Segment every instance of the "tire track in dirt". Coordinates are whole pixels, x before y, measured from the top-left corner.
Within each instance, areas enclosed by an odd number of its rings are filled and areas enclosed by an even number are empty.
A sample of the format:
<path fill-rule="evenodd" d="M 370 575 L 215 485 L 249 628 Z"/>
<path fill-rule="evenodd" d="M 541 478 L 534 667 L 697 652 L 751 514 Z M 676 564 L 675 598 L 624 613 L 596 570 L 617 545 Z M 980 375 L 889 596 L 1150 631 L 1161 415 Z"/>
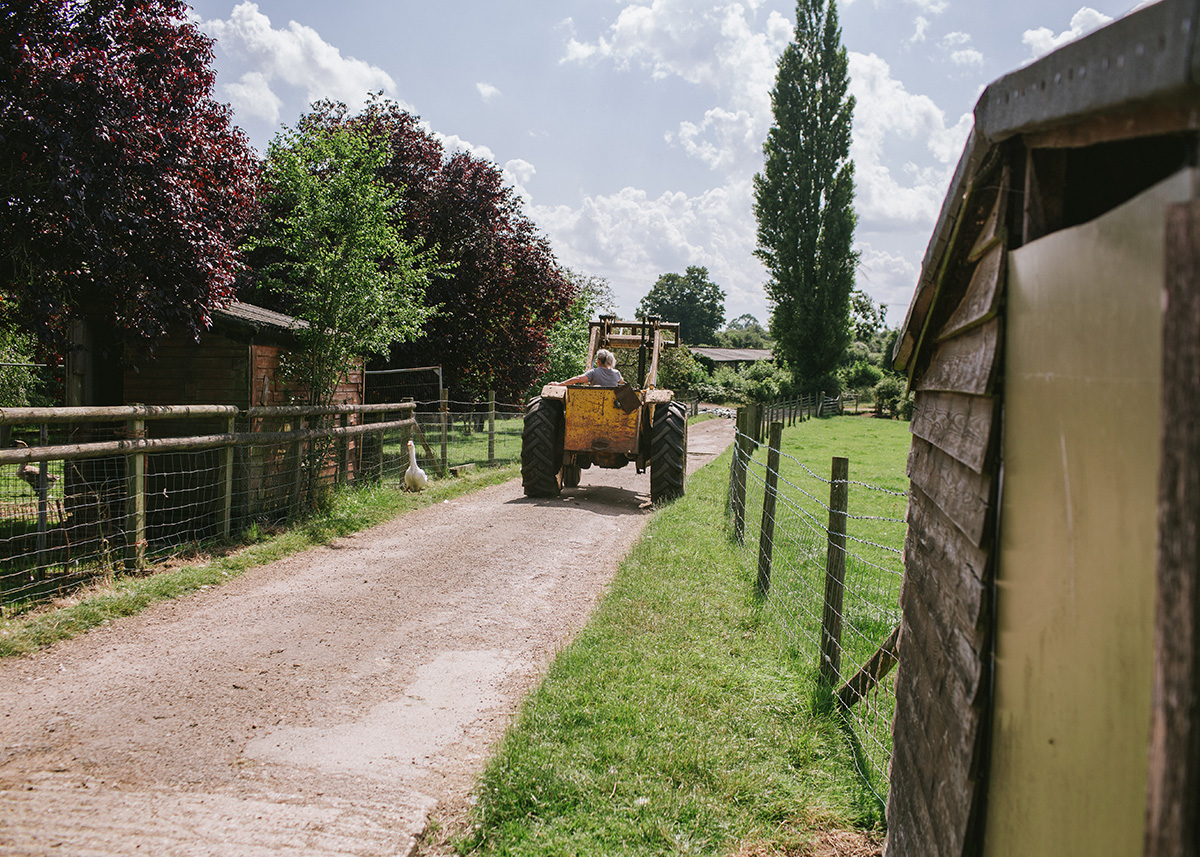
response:
<path fill-rule="evenodd" d="M 219 855 L 229 857 L 409 854 L 433 807 L 463 802 L 491 746 L 553 655 L 577 631 L 647 520 L 649 484 L 630 467 L 617 471 L 585 470 L 582 485 L 553 500 L 527 500 L 518 480 L 419 511 L 346 539 L 253 570 L 225 585 L 160 605 L 33 656 L 0 662 L 0 855 Z M 733 439 L 729 421 L 712 420 L 690 428 L 689 471 L 710 460 Z"/>

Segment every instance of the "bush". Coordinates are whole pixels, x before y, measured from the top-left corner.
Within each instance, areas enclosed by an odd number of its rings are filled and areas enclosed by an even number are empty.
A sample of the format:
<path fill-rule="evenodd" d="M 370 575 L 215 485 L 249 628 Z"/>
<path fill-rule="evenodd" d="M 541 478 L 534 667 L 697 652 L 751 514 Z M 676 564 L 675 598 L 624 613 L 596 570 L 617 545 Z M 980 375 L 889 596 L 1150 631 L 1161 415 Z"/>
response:
<path fill-rule="evenodd" d="M 860 391 L 874 388 L 883 378 L 883 371 L 878 367 L 865 360 L 859 360 L 839 371 L 842 382 L 847 389 Z"/>
<path fill-rule="evenodd" d="M 899 377 L 889 374 L 876 384 L 873 390 L 875 402 L 875 411 L 878 416 L 886 415 L 891 418 L 898 416 L 901 400 L 905 398 L 905 382 Z"/>
<path fill-rule="evenodd" d="M 741 374 L 744 379 L 744 393 L 749 402 L 765 403 L 775 401 L 791 392 L 792 380 L 790 372 L 769 360 L 756 362 L 745 368 Z"/>

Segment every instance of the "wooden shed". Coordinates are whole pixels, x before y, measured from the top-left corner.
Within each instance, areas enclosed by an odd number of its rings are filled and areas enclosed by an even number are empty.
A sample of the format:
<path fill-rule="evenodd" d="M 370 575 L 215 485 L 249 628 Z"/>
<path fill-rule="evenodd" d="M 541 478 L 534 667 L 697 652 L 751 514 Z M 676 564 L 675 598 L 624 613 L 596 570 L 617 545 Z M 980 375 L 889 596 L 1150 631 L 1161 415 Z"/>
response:
<path fill-rule="evenodd" d="M 1197 539 L 1200 511 L 1200 75 L 1199 0 L 1162 0 L 991 84 L 978 101 L 974 126 L 941 212 L 894 358 L 915 393 L 909 472 L 911 485 L 886 853 L 892 857 L 942 855 L 1197 854 L 1200 810 L 1200 658 Z"/>
<path fill-rule="evenodd" d="M 154 359 L 124 374 L 124 402 L 154 405 L 187 405 L 210 404 L 233 405 L 242 409 L 290 405 L 300 391 L 281 369 L 281 363 L 297 343 L 296 333 L 308 325 L 302 320 L 240 301 L 212 312 L 212 326 L 196 340 L 184 335 L 170 337 L 158 345 Z M 238 478 L 239 516 L 270 515 L 295 501 L 291 490 L 299 447 L 291 445 L 249 447 L 239 454 Z M 152 471 L 168 496 L 185 494 L 219 497 L 216 484 L 210 484 L 220 471 L 202 460 L 182 463 L 164 460 Z M 228 427 L 212 421 L 192 420 L 155 423 L 148 430 L 178 435 L 224 433 Z M 341 379 L 332 404 L 363 404 L 364 373 L 361 366 Z M 302 426 L 297 416 L 285 416 L 238 421 L 238 431 L 287 431 Z M 361 461 L 359 439 L 349 439 L 345 453 L 348 478 L 353 478 Z M 176 526 L 171 515 L 163 515 L 165 530 Z M 328 469 L 336 470 L 336 462 L 330 462 Z M 198 459 L 213 453 L 197 453 Z"/>
<path fill-rule="evenodd" d="M 296 332 L 308 326 L 303 320 L 242 302 L 212 311 L 212 327 L 201 334 L 198 342 L 187 336 L 172 336 L 158 346 L 154 360 L 124 374 L 124 401 L 148 404 L 229 404 L 244 408 L 290 404 L 294 390 L 280 372 L 280 360 L 296 343 Z M 334 396 L 334 404 L 361 404 L 363 373 L 360 369 L 346 375 Z"/>

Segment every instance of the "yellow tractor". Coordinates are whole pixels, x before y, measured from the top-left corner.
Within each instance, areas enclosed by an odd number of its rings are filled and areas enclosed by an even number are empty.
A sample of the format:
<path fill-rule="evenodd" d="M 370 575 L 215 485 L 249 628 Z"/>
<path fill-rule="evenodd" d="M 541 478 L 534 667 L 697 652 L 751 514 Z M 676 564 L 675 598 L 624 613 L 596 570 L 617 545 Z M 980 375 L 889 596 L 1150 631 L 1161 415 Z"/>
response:
<path fill-rule="evenodd" d="M 593 466 L 617 469 L 634 462 L 638 473 L 650 470 L 651 502 L 660 503 L 683 495 L 686 466 L 687 414 L 684 404 L 674 401 L 672 391 L 656 388 L 661 350 L 679 345 L 679 325 L 651 317 L 638 321 L 618 321 L 615 316 L 602 316 L 591 323 L 586 366 L 593 366 L 597 350 L 637 350 L 637 385 L 624 382 L 616 388 L 548 383 L 525 409 L 522 444 L 522 479 L 525 496 L 546 497 L 558 495 L 563 487 L 578 487 L 582 471 Z"/>

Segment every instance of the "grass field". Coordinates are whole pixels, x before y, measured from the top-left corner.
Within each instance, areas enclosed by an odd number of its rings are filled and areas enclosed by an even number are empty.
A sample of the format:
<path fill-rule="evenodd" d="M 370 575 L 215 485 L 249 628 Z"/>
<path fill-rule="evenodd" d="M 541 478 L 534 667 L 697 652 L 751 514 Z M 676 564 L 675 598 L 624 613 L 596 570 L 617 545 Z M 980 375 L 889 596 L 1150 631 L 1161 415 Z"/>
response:
<path fill-rule="evenodd" d="M 898 622 L 907 495 L 906 458 L 911 439 L 906 422 L 845 417 L 836 419 L 810 420 L 783 433 L 770 597 L 764 604 L 773 617 L 772 627 L 783 645 L 814 665 L 818 664 L 828 545 L 827 529 L 832 457 L 837 456 L 849 459 L 848 516 L 842 639 L 841 684 L 873 655 Z M 857 762 L 880 800 L 886 795 L 887 762 L 890 756 L 890 727 L 894 704 L 889 682 L 849 711 L 848 725 L 859 750 Z M 746 544 L 757 552 L 766 469 L 766 450 L 759 448 L 748 471 Z"/>
<path fill-rule="evenodd" d="M 882 822 L 882 804 L 857 771 L 861 764 L 841 718 L 823 704 L 811 627 L 795 628 L 796 617 L 820 612 L 808 589 L 814 550 L 801 532 L 777 554 L 776 589 L 766 601 L 755 596 L 757 523 L 747 526 L 747 547 L 733 543 L 726 523 L 729 452 L 690 479 L 687 496 L 656 514 L 585 630 L 557 659 L 491 761 L 479 785 L 475 828 L 457 846 L 462 853 L 487 855 L 636 854 L 792 854 L 816 830 L 831 827 L 877 828 Z M 802 522 L 822 506 L 816 491 L 804 487 L 825 484 L 805 471 L 827 466 L 833 453 L 851 457 L 851 478 L 902 491 L 908 425 L 844 418 L 804 423 L 786 432 L 784 480 L 799 487 L 794 518 Z M 884 522 L 864 519 L 903 513 L 903 499 L 859 486 L 850 504 L 862 512 L 856 531 L 875 540 Z M 896 589 L 887 573 L 869 566 L 871 576 L 883 578 L 873 598 L 890 603 Z M 748 522 L 762 508 L 751 492 Z M 781 519 L 781 532 L 810 526 Z M 887 623 L 873 618 L 872 634 Z"/>

